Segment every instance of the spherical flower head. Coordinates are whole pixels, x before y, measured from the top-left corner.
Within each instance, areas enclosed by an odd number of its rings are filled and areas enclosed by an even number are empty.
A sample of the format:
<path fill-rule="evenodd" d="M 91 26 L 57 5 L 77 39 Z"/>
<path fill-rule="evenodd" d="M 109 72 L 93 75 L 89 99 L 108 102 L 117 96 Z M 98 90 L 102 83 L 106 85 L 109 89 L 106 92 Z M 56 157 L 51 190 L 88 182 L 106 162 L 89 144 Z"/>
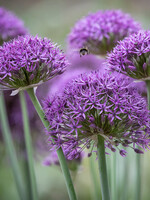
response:
<path fill-rule="evenodd" d="M 141 28 L 139 24 L 128 14 L 124 13 L 120 10 L 107 10 L 105 11 L 99 11 L 95 13 L 90 14 L 87 16 L 83 18 L 76 23 L 68 37 L 68 42 L 71 48 L 73 47 L 76 48 L 81 48 L 86 47 L 90 50 L 88 51 L 93 54 L 104 55 L 113 48 L 116 44 L 118 40 L 122 40 L 125 37 L 136 32 Z"/>
<path fill-rule="evenodd" d="M 7 41 L 11 39 L 15 38 L 19 35 L 24 35 L 28 33 L 27 29 L 24 26 L 24 25 L 23 21 L 18 18 L 15 14 L 9 11 L 2 7 L 0 7 L 0 44 L 1 44 L 5 41 Z"/>
<path fill-rule="evenodd" d="M 135 145 L 136 144 L 144 149 L 148 147 L 149 143 L 149 115 L 145 99 L 140 96 L 137 90 L 129 87 L 130 83 L 127 78 L 122 78 L 118 75 L 116 77 L 111 74 L 102 74 L 98 71 L 97 71 L 81 75 L 66 86 L 62 95 L 46 99 L 44 105 L 46 118 L 49 122 L 50 126 L 48 134 L 49 134 L 49 145 L 57 149 L 60 147 L 64 150 L 65 156 L 69 159 L 77 158 L 85 147 L 90 148 L 92 152 L 97 143 L 97 138 L 99 134 L 105 139 L 105 147 L 111 149 L 114 153 L 118 148 L 122 156 L 126 153 L 124 151 L 119 149 L 119 144 L 124 146 L 133 148 L 137 152 Z M 90 151 L 89 156 L 92 155 Z"/>
<path fill-rule="evenodd" d="M 107 61 L 109 66 L 111 70 L 120 72 L 131 77 L 135 79 L 140 79 L 145 80 L 149 78 L 150 76 L 150 31 L 146 31 L 142 30 L 137 33 L 132 35 L 131 35 L 118 43 L 118 44 L 108 56 Z"/>
<path fill-rule="evenodd" d="M 28 87 L 33 85 L 39 84 L 39 82 L 44 82 L 63 72 L 65 69 L 68 63 L 62 51 L 53 43 L 49 39 L 45 38 L 36 37 L 27 35 L 28 36 L 21 36 L 7 43 L 4 43 L 2 47 L 0 47 L 0 84 L 7 87 L 12 88 Z"/>

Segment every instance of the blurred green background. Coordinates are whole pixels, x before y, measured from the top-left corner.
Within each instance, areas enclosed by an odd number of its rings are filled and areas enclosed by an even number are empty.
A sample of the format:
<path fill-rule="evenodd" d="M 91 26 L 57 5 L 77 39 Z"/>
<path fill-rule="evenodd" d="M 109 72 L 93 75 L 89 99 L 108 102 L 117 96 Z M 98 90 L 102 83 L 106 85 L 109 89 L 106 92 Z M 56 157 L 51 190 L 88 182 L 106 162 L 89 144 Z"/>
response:
<path fill-rule="evenodd" d="M 138 21 L 140 21 L 145 29 L 149 29 L 150 9 L 150 1 L 148 0 L 99 0 L 53 0 L 0 0 L 0 5 L 12 11 L 25 22 L 25 26 L 29 29 L 31 34 L 50 38 L 61 46 L 65 50 L 66 37 L 74 23 L 82 17 L 86 15 L 90 12 L 93 12 L 102 9 L 120 9 L 131 14 Z M 63 177 L 59 168 L 60 167 L 46 167 L 42 165 L 42 158 L 35 159 L 35 166 L 40 200 L 68 200 L 68 197 Z M 0 200 L 19 200 L 16 189 L 14 185 L 12 173 L 7 158 L 4 159 L 5 150 L 2 142 L 0 145 Z M 94 200 L 93 189 L 93 184 L 90 178 L 89 159 L 85 158 L 81 167 L 80 168 L 75 180 L 75 187 L 78 194 L 79 200 Z M 124 189 L 128 194 L 128 199 L 133 200 L 133 191 L 134 187 L 133 182 L 135 175 L 134 169 L 135 167 L 135 153 L 131 152 L 127 158 L 121 158 L 118 154 L 117 159 L 117 168 L 118 186 L 124 175 L 124 164 L 126 159 L 128 159 L 129 169 L 128 177 L 131 179 L 127 189 L 127 185 L 124 185 Z M 150 153 L 146 152 L 142 158 L 143 167 L 142 168 L 142 200 L 149 200 L 150 174 Z M 118 199 L 119 200 L 123 199 L 122 193 L 120 192 Z M 110 165 L 111 160 L 111 156 L 107 156 L 108 162 Z M 97 162 L 95 161 L 95 167 L 97 173 Z M 107 170 L 110 170 L 109 165 Z"/>

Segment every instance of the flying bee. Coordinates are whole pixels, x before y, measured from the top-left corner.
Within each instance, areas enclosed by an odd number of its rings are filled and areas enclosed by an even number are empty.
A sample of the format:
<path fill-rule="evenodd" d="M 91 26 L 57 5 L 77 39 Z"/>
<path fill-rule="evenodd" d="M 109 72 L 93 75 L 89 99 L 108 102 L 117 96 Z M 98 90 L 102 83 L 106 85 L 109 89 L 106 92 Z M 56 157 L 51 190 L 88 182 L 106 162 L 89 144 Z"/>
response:
<path fill-rule="evenodd" d="M 83 55 L 88 55 L 89 53 L 89 49 L 86 47 L 84 47 L 79 50 L 80 57 L 85 56 Z"/>
<path fill-rule="evenodd" d="M 73 49 L 70 51 L 70 55 L 73 53 L 79 53 L 80 57 L 87 55 L 90 53 L 89 49 L 87 47 L 83 47 L 79 49 Z"/>

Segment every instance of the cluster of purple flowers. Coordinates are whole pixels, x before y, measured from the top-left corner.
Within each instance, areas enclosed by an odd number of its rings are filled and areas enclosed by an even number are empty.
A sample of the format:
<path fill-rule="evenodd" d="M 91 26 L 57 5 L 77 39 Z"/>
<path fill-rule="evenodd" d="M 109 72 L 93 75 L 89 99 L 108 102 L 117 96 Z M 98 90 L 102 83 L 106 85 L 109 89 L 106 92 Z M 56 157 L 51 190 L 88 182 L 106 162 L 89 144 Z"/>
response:
<path fill-rule="evenodd" d="M 107 61 L 109 66 L 112 71 L 117 71 L 124 74 L 129 76 L 135 79 L 145 79 L 149 77 L 150 77 L 150 69 L 149 71 L 150 65 L 150 31 L 146 31 L 142 30 L 137 33 L 125 38 L 124 40 L 119 42 L 119 43 L 108 56 Z"/>
<path fill-rule="evenodd" d="M 2 47 L 0 47 L 0 84 L 7 87 L 14 88 L 24 87 L 30 85 L 39 83 L 40 81 L 44 82 L 50 79 L 56 75 L 61 74 L 65 69 L 68 63 L 62 51 L 54 44 L 50 40 L 46 38 L 43 39 L 36 36 L 36 37 L 31 36 L 27 35 L 28 36 L 21 36 L 15 39 L 10 42 L 4 43 Z"/>
<path fill-rule="evenodd" d="M 9 11 L 2 7 L 0 7 L 0 45 L 4 42 L 2 41 L 7 41 L 11 39 L 15 38 L 20 35 L 24 35 L 28 33 L 27 29 L 24 26 L 24 25 L 23 21 L 18 18 L 15 14 Z"/>
<path fill-rule="evenodd" d="M 105 146 L 115 152 L 117 147 L 119 149 L 122 156 L 125 156 L 126 152 L 125 150 L 120 150 L 118 146 L 120 144 L 126 147 L 131 146 L 138 153 L 144 153 L 135 147 L 136 144 L 144 149 L 148 147 L 149 143 L 149 115 L 145 99 L 143 99 L 135 89 L 129 87 L 129 83 L 128 79 L 113 76 L 112 74 L 105 74 L 101 75 L 98 70 L 87 74 L 83 74 L 68 84 L 61 95 L 45 100 L 44 106 L 46 117 L 50 124 L 49 135 L 49 145 L 56 148 L 62 147 L 67 158 L 72 159 L 77 158 L 85 147 L 90 148 L 92 153 L 94 146 L 97 146 L 97 136 L 100 135 L 105 139 Z"/>
<path fill-rule="evenodd" d="M 71 48 L 79 48 L 88 47 L 89 51 L 93 54 L 99 54 L 97 55 L 106 54 L 108 50 L 109 52 L 116 45 L 118 40 L 121 40 L 125 37 L 129 35 L 137 32 L 141 28 L 139 24 L 132 19 L 130 15 L 122 12 L 123 11 L 117 10 L 107 10 L 105 11 L 99 11 L 95 13 L 90 14 L 87 16 L 83 18 L 76 23 L 68 37 L 68 42 Z"/>
<path fill-rule="evenodd" d="M 52 148 L 57 148 L 62 147 L 67 159 L 78 158 L 85 147 L 90 148 L 91 153 L 97 144 L 97 136 L 100 135 L 105 139 L 105 146 L 113 151 L 118 148 L 122 156 L 125 156 L 126 152 L 118 147 L 119 144 L 132 147 L 138 154 L 143 152 L 136 148 L 135 144 L 144 149 L 148 147 L 149 143 L 149 115 L 145 101 L 132 86 L 131 81 L 123 76 L 119 75 L 103 73 L 99 71 L 95 71 L 88 74 L 83 74 L 66 85 L 65 89 L 57 96 L 46 99 L 44 104 L 46 119 L 50 122 L 49 136 L 49 143 Z M 106 10 L 90 14 L 79 21 L 72 30 L 68 37 L 68 41 L 71 48 L 78 48 L 87 47 L 91 54 L 105 54 L 113 48 L 118 41 L 131 34 L 128 39 L 121 41 L 107 59 L 112 70 L 128 74 L 133 78 L 138 74 L 138 78 L 141 78 L 141 73 L 145 73 L 147 78 L 149 75 L 149 32 L 139 31 L 141 26 L 128 15 L 119 10 Z M 68 63 L 67 59 L 61 50 L 47 38 L 34 37 L 29 35 L 25 35 L 4 44 L 0 49 L 0 84 L 5 88 L 25 88 L 34 87 L 64 72 Z M 6 41 L 17 36 L 26 34 L 27 32 L 22 23 L 15 16 L 11 17 L 12 14 L 2 8 L 0 10 L 0 16 L 4 16 L 4 12 L 8 14 L 7 19 L 12 18 L 6 23 L 3 22 L 5 18 L 0 21 L 9 27 L 9 31 L 1 25 L 0 29 L 1 39 Z M 80 57 L 79 63 L 74 64 L 80 68 L 70 76 L 73 66 L 64 77 L 64 83 L 60 82 L 61 87 L 72 77 L 81 72 L 81 64 L 83 73 L 85 70 L 83 66 L 87 61 L 86 67 L 94 69 L 101 67 L 101 60 L 97 61 L 96 58 L 90 60 L 91 56 L 87 55 L 87 60 Z M 75 60 L 79 61 L 79 54 Z M 17 28 L 13 28 L 12 24 Z M 85 60 L 82 64 L 81 60 Z"/>

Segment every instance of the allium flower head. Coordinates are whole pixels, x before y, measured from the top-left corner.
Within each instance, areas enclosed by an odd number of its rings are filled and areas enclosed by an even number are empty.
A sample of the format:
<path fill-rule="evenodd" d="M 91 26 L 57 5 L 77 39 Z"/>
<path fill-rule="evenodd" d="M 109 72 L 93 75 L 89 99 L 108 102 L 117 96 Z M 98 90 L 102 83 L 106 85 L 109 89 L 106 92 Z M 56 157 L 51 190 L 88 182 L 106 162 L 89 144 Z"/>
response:
<path fill-rule="evenodd" d="M 120 72 L 133 78 L 138 79 L 146 79 L 150 77 L 150 31 L 146 31 L 142 30 L 137 33 L 132 35 L 131 35 L 118 43 L 118 44 L 108 56 L 107 61 L 109 66 L 111 70 Z"/>
<path fill-rule="evenodd" d="M 19 35 L 23 35 L 27 34 L 28 31 L 27 30 L 24 26 L 24 24 L 22 20 L 21 20 L 11 12 L 2 7 L 0 7 L 0 44 L 4 43 L 3 42 L 3 41 L 7 41 L 11 39 L 15 38 Z"/>
<path fill-rule="evenodd" d="M 145 99 L 140 96 L 137 90 L 129 87 L 128 78 L 122 78 L 118 76 L 116 77 L 110 74 L 105 74 L 101 75 L 98 70 L 97 71 L 81 75 L 70 83 L 64 90 L 63 94 L 50 99 L 46 99 L 44 104 L 46 117 L 49 122 L 50 126 L 48 134 L 50 135 L 49 140 L 50 146 L 57 148 L 62 147 L 67 158 L 72 159 L 77 158 L 85 147 L 92 149 L 97 145 L 97 136 L 100 135 L 105 139 L 105 147 L 111 149 L 114 153 L 118 147 L 122 156 L 125 156 L 126 152 L 125 150 L 120 150 L 118 145 L 121 144 L 124 146 L 133 148 L 138 153 L 143 153 L 142 151 L 135 148 L 135 144 L 144 149 L 148 147 L 149 143 L 149 115 Z"/>
<path fill-rule="evenodd" d="M 28 36 L 21 36 L 7 43 L 4 43 L 2 47 L 0 47 L 0 84 L 7 87 L 14 88 L 26 87 L 30 85 L 36 84 L 40 82 L 44 82 L 63 72 L 67 64 L 67 62 L 63 53 L 56 45 L 46 38 L 43 39 L 39 37 L 35 37 L 27 35 Z"/>
<path fill-rule="evenodd" d="M 90 14 L 87 16 L 83 18 L 76 23 L 68 37 L 68 40 L 70 47 L 79 48 L 88 47 L 90 53 L 95 54 L 105 54 L 113 48 L 118 40 L 122 40 L 123 38 L 140 30 L 140 26 L 137 22 L 132 19 L 130 15 L 122 12 L 123 11 L 117 10 L 107 10 L 105 11 L 99 11 L 95 13 Z"/>

